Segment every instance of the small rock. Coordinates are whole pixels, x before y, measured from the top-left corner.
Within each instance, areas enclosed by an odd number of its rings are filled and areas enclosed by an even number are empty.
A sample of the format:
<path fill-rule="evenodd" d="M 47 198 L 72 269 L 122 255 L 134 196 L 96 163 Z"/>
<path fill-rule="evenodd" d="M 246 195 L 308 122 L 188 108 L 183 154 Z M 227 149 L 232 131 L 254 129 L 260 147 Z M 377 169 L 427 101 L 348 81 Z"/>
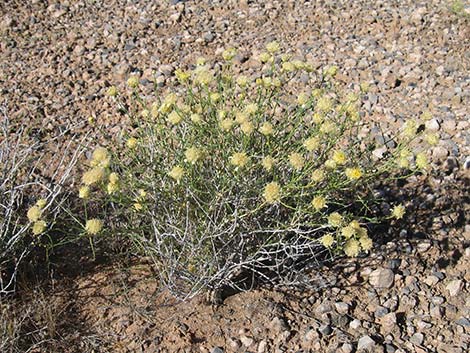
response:
<path fill-rule="evenodd" d="M 446 288 L 449 292 L 450 296 L 457 296 L 461 289 L 463 284 L 462 280 L 454 280 L 450 282 L 449 283 L 446 287 Z"/>
<path fill-rule="evenodd" d="M 362 337 L 358 340 L 357 349 L 360 350 L 372 350 L 375 344 L 375 341 L 369 336 L 367 335 Z"/>
<path fill-rule="evenodd" d="M 380 321 L 382 326 L 383 326 L 384 330 L 388 332 L 392 330 L 395 326 L 397 322 L 396 314 L 394 313 L 388 313 L 382 317 Z"/>
<path fill-rule="evenodd" d="M 267 346 L 267 341 L 265 340 L 261 340 L 259 343 L 257 351 L 258 353 L 262 353 L 266 352 Z"/>
<path fill-rule="evenodd" d="M 321 325 L 318 330 L 323 336 L 327 336 L 331 334 L 333 331 L 330 325 Z"/>
<path fill-rule="evenodd" d="M 431 276 L 427 276 L 424 280 L 424 284 L 425 283 L 431 287 L 435 286 L 439 281 L 439 278 L 433 275 L 429 275 Z"/>
<path fill-rule="evenodd" d="M 410 338 L 410 342 L 415 345 L 421 345 L 423 343 L 424 339 L 424 335 L 421 333 L 414 333 Z"/>
<path fill-rule="evenodd" d="M 461 318 L 457 320 L 456 319 L 456 323 L 461 326 L 466 327 L 470 327 L 470 320 L 466 318 Z"/>
<path fill-rule="evenodd" d="M 224 350 L 220 347 L 214 347 L 211 352 L 212 353 L 224 353 Z"/>
<path fill-rule="evenodd" d="M 387 314 L 389 313 L 389 309 L 382 306 L 378 306 L 375 310 L 374 314 L 376 318 L 381 318 Z"/>
<path fill-rule="evenodd" d="M 289 328 L 285 321 L 282 319 L 278 317 L 276 317 L 271 321 L 270 326 L 273 330 L 280 332 L 280 331 L 289 330 Z"/>
<path fill-rule="evenodd" d="M 376 288 L 389 288 L 393 285 L 394 279 L 394 272 L 389 269 L 379 268 L 379 269 L 372 271 L 370 275 L 369 276 L 369 283 Z"/>
<path fill-rule="evenodd" d="M 307 331 L 305 335 L 305 340 L 310 341 L 314 341 L 319 339 L 318 334 L 316 330 L 315 329 L 311 329 Z"/>
<path fill-rule="evenodd" d="M 353 348 L 352 344 L 348 343 L 344 343 L 341 347 L 341 353 L 349 353 L 353 352 Z"/>
<path fill-rule="evenodd" d="M 359 329 L 357 328 L 361 327 L 361 321 L 357 319 L 355 319 L 350 322 L 349 327 L 354 330 Z"/>
<path fill-rule="evenodd" d="M 348 313 L 349 309 L 349 304 L 348 304 L 344 302 L 336 302 L 335 305 L 336 311 L 340 314 L 344 315 Z"/>
<path fill-rule="evenodd" d="M 427 130 L 434 131 L 438 131 L 440 127 L 440 125 L 437 119 L 436 118 L 430 119 L 432 120 L 427 121 L 425 125 Z"/>
<path fill-rule="evenodd" d="M 254 342 L 254 339 L 250 337 L 246 336 L 241 336 L 240 339 L 241 343 L 246 347 L 250 347 Z"/>

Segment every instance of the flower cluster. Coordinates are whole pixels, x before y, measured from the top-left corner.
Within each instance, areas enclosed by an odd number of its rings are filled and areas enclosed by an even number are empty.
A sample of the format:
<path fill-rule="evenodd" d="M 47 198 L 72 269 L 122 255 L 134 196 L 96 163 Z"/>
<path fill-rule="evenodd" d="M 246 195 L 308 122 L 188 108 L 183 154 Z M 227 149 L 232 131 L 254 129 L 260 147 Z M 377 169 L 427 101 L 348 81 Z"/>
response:
<path fill-rule="evenodd" d="M 32 233 L 37 236 L 45 232 L 47 228 L 47 224 L 43 216 L 44 211 L 47 204 L 47 200 L 43 199 L 39 199 L 36 204 L 29 208 L 27 212 L 27 216 L 28 220 L 32 223 Z"/>

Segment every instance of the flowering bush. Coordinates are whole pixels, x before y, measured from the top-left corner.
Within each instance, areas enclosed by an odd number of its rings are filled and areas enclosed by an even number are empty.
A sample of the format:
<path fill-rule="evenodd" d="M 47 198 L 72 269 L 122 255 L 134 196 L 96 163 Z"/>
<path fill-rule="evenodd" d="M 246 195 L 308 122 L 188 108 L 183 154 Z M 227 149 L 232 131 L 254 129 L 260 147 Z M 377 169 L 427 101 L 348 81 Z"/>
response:
<path fill-rule="evenodd" d="M 369 233 L 370 225 L 388 217 L 401 218 L 406 210 L 399 204 L 388 214 L 382 214 L 373 207 L 376 202 L 373 185 L 380 181 L 403 177 L 428 169 L 426 155 L 422 152 L 414 153 L 412 149 L 420 139 L 419 122 L 410 120 L 397 132 L 384 134 L 381 146 L 370 133 L 370 125 L 360 114 L 361 97 L 368 91 L 365 83 L 348 92 L 341 92 L 335 84 L 336 66 L 315 70 L 311 64 L 279 54 L 279 43 L 271 42 L 260 56 L 260 73 L 255 77 L 234 74 L 234 48 L 223 52 L 223 63 L 211 65 L 201 58 L 193 68 L 175 70 L 177 84 L 169 90 L 156 93 L 156 97 L 143 96 L 139 88 L 139 79 L 134 76 L 128 80 L 129 96 L 112 87 L 107 92 L 122 108 L 127 97 L 131 99 L 128 114 L 133 124 L 124 133 L 124 143 L 112 153 L 98 147 L 93 154 L 89 170 L 83 175 L 80 196 L 89 203 L 104 204 L 113 208 L 113 216 L 107 224 L 115 233 L 127 236 L 157 263 L 162 282 L 176 294 L 191 295 L 203 287 L 241 286 L 239 273 L 250 273 L 259 280 L 295 283 L 301 274 L 325 259 L 344 254 L 354 257 L 371 250 L 373 242 Z M 435 143 L 437 136 L 431 136 L 430 141 Z"/>

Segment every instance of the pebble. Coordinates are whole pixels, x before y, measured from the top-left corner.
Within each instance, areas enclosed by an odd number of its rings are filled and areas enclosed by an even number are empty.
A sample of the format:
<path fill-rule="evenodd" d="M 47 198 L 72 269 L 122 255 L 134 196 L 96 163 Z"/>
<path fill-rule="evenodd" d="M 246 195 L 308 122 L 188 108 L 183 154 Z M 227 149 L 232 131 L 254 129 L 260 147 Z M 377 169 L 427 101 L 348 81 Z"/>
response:
<path fill-rule="evenodd" d="M 366 335 L 364 336 L 363 336 L 358 340 L 357 347 L 358 350 L 372 350 L 375 344 L 375 342 L 370 336 Z"/>
<path fill-rule="evenodd" d="M 456 319 L 456 323 L 461 326 L 466 327 L 470 327 L 470 320 L 466 318 L 461 318 L 457 320 Z"/>
<path fill-rule="evenodd" d="M 211 352 L 212 353 L 224 353 L 224 349 L 220 347 L 214 347 Z"/>
<path fill-rule="evenodd" d="M 380 268 L 371 272 L 369 276 L 369 282 L 373 287 L 381 289 L 384 288 L 389 288 L 393 285 L 394 281 L 394 273 L 390 269 Z"/>
<path fill-rule="evenodd" d="M 244 336 L 244 335 L 240 337 L 240 340 L 242 344 L 246 347 L 250 347 L 254 343 L 254 339 L 250 337 L 246 336 Z"/>
<path fill-rule="evenodd" d="M 410 342 L 414 344 L 415 345 L 421 345 L 423 343 L 424 339 L 424 335 L 421 333 L 414 333 L 410 338 Z"/>
<path fill-rule="evenodd" d="M 335 308 L 338 313 L 344 315 L 348 313 L 349 311 L 349 304 L 348 304 L 344 302 L 336 302 L 335 304 Z"/>
<path fill-rule="evenodd" d="M 361 321 L 357 319 L 353 319 L 349 324 L 349 327 L 354 330 L 357 330 L 360 326 L 361 328 Z"/>
<path fill-rule="evenodd" d="M 452 296 L 457 296 L 459 293 L 461 289 L 463 284 L 462 280 L 451 280 L 446 286 L 446 290 L 448 290 L 451 297 Z"/>

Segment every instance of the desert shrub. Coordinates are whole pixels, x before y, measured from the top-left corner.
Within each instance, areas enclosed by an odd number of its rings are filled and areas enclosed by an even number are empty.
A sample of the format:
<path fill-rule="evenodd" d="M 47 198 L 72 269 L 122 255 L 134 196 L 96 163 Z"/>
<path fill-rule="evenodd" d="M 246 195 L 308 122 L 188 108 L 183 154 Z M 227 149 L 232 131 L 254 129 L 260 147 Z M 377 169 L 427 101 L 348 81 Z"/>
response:
<path fill-rule="evenodd" d="M 50 233 L 54 227 L 58 216 L 62 211 L 62 204 L 66 196 L 64 192 L 65 181 L 69 178 L 78 157 L 82 150 L 81 147 L 73 153 L 67 163 L 64 158 L 70 149 L 66 147 L 63 154 L 56 154 L 57 158 L 46 160 L 40 157 L 44 144 L 38 141 L 32 142 L 27 135 L 27 128 L 23 126 L 13 126 L 8 118 L 6 110 L 2 106 L 0 120 L 0 294 L 10 293 L 15 290 L 16 278 L 20 264 L 30 253 L 33 248 L 40 246 L 51 248 L 56 245 L 56 241 L 50 237 Z M 43 177 L 40 172 L 46 163 L 48 169 L 53 166 L 57 168 L 49 180 Z M 47 142 L 52 143 L 56 141 L 57 137 Z"/>
<path fill-rule="evenodd" d="M 354 257 L 372 250 L 373 241 L 369 233 L 370 226 L 386 218 L 402 218 L 405 205 L 394 205 L 384 213 L 377 206 L 379 201 L 373 185 L 425 171 L 428 167 L 426 153 L 418 148 L 424 136 L 418 120 L 409 120 L 396 132 L 387 130 L 377 138 L 370 133 L 373 122 L 364 120 L 360 112 L 362 96 L 368 91 L 368 85 L 363 83 L 348 90 L 339 88 L 335 81 L 336 66 L 315 69 L 311 64 L 278 53 L 279 45 L 273 41 L 260 56 L 260 70 L 256 77 L 237 74 L 233 61 L 236 51 L 231 48 L 223 52 L 223 62 L 210 64 L 201 57 L 192 68 L 175 70 L 176 84 L 166 90 L 156 88 L 155 95 L 144 95 L 137 76 L 128 79 L 129 91 L 120 93 L 113 85 L 107 93 L 129 117 L 131 122 L 122 135 L 122 144 L 114 150 L 97 147 L 89 161 L 89 169 L 83 174 L 80 195 L 89 207 L 106 209 L 106 214 L 98 218 L 104 221 L 93 220 L 89 232 L 96 239 L 108 239 L 103 235 L 95 237 L 101 231 L 131 239 L 138 250 L 155 260 L 162 283 L 179 296 L 193 295 L 203 288 L 220 288 L 226 286 L 245 288 L 255 281 L 297 284 L 306 272 L 326 260 L 345 255 Z M 437 143 L 438 136 L 424 132 L 429 143 Z"/>

